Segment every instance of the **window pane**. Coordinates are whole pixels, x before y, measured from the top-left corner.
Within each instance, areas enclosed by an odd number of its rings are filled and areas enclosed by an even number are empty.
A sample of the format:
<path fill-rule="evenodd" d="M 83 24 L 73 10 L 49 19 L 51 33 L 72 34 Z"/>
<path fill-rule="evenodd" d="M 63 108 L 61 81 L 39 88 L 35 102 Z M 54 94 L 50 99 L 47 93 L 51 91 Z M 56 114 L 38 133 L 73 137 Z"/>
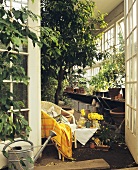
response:
<path fill-rule="evenodd" d="M 134 54 L 138 53 L 137 52 L 137 29 L 135 29 L 133 33 L 134 35 L 134 48 L 133 46 L 134 50 Z"/>
<path fill-rule="evenodd" d="M 13 83 L 13 90 L 14 96 L 13 100 L 16 101 L 21 101 L 21 108 L 27 108 L 28 107 L 27 100 L 28 100 L 27 93 L 28 93 L 27 90 L 28 92 L 27 86 L 21 83 L 16 84 L 18 83 Z M 24 106 L 22 106 L 23 103 Z M 16 109 L 15 107 L 14 109 Z"/>
<path fill-rule="evenodd" d="M 0 98 L 3 98 L 6 94 L 7 91 L 10 91 L 10 83 L 3 83 L 2 87 L 1 85 L 0 94 Z"/>
<path fill-rule="evenodd" d="M 133 28 L 135 28 L 137 24 L 137 12 L 136 8 L 137 10 L 136 2 L 135 0 L 135 3 L 133 5 Z"/>
<path fill-rule="evenodd" d="M 137 70 L 137 56 L 134 57 L 132 63 L 133 61 L 133 70 Z M 133 81 L 137 81 L 137 71 L 133 71 Z"/>
<path fill-rule="evenodd" d="M 28 113 L 28 111 L 22 111 L 21 113 L 27 121 L 29 120 Z"/>
<path fill-rule="evenodd" d="M 21 7 L 27 7 L 28 1 L 29 0 L 12 0 L 10 4 L 10 0 L 6 0 L 6 8 L 9 8 L 10 6 L 10 5 L 16 9 L 21 9 Z"/>
<path fill-rule="evenodd" d="M 21 55 L 19 54 L 18 56 L 14 55 L 16 56 L 15 61 L 13 58 L 13 67 L 18 67 L 16 68 L 21 67 L 23 68 L 25 73 L 24 73 L 26 77 L 27 75 L 27 56 L 23 55 Z M 19 71 L 22 76 L 22 74 L 23 70 L 21 69 L 17 70 Z M 13 77 L 13 80 L 16 80 L 16 75 L 14 79 Z"/>
<path fill-rule="evenodd" d="M 133 132 L 135 136 L 136 134 L 136 112 L 137 111 L 133 110 Z"/>

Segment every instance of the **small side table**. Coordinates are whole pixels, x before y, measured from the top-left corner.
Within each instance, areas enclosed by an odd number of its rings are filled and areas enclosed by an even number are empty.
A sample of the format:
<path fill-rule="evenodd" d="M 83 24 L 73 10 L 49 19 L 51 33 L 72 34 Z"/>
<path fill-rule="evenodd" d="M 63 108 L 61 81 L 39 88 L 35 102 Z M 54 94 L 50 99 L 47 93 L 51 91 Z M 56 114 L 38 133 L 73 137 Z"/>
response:
<path fill-rule="evenodd" d="M 74 133 L 75 139 L 81 143 L 83 145 L 85 145 L 88 141 L 94 134 L 97 130 L 99 128 L 78 128 L 76 129 L 75 129 Z M 75 143 L 77 143 L 76 141 Z"/>

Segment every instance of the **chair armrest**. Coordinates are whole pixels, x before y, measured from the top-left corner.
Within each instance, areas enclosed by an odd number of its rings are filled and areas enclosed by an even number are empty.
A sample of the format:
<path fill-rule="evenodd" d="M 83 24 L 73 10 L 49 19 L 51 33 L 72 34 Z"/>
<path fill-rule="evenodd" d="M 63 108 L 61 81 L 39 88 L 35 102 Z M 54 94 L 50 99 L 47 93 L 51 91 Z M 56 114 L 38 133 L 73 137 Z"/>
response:
<path fill-rule="evenodd" d="M 61 114 L 64 116 L 68 116 L 72 117 L 73 123 L 74 125 L 75 123 L 75 119 L 74 115 L 67 111 L 63 109 L 61 109 Z"/>

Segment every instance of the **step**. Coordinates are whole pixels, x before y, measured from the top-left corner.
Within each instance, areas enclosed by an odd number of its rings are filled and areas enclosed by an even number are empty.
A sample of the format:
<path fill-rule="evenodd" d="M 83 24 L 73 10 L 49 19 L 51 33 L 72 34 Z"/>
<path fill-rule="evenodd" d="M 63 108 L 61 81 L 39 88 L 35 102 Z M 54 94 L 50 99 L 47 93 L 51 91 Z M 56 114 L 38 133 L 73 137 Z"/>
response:
<path fill-rule="evenodd" d="M 35 166 L 34 170 L 50 170 L 54 169 L 59 170 L 88 170 L 93 169 L 97 170 L 95 169 L 99 170 L 97 169 L 102 170 L 106 170 L 110 169 L 110 165 L 103 159 L 95 159 L 91 160 L 82 161 L 74 162 L 76 161 L 70 162 L 64 162 L 53 165 L 39 166 Z"/>

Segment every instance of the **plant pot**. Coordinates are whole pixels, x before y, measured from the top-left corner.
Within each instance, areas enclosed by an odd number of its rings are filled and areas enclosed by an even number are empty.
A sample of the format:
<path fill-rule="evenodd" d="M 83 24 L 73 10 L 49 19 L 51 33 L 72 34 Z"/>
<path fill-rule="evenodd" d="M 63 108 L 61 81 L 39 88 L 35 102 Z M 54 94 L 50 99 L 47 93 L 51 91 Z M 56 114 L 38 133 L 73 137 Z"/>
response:
<path fill-rule="evenodd" d="M 95 143 L 93 142 L 90 143 L 90 148 L 93 149 L 95 148 Z"/>
<path fill-rule="evenodd" d="M 111 116 L 114 121 L 114 122 L 118 128 L 122 122 L 123 121 L 125 117 L 125 113 L 124 109 L 120 107 L 121 108 L 115 108 L 110 111 Z M 124 133 L 125 129 L 125 123 L 124 121 L 121 128 L 121 132 Z"/>
<path fill-rule="evenodd" d="M 121 89 L 122 88 L 110 88 L 108 89 L 109 91 L 109 98 L 110 96 L 111 100 L 114 100 L 116 95 L 117 97 L 119 93 Z"/>

